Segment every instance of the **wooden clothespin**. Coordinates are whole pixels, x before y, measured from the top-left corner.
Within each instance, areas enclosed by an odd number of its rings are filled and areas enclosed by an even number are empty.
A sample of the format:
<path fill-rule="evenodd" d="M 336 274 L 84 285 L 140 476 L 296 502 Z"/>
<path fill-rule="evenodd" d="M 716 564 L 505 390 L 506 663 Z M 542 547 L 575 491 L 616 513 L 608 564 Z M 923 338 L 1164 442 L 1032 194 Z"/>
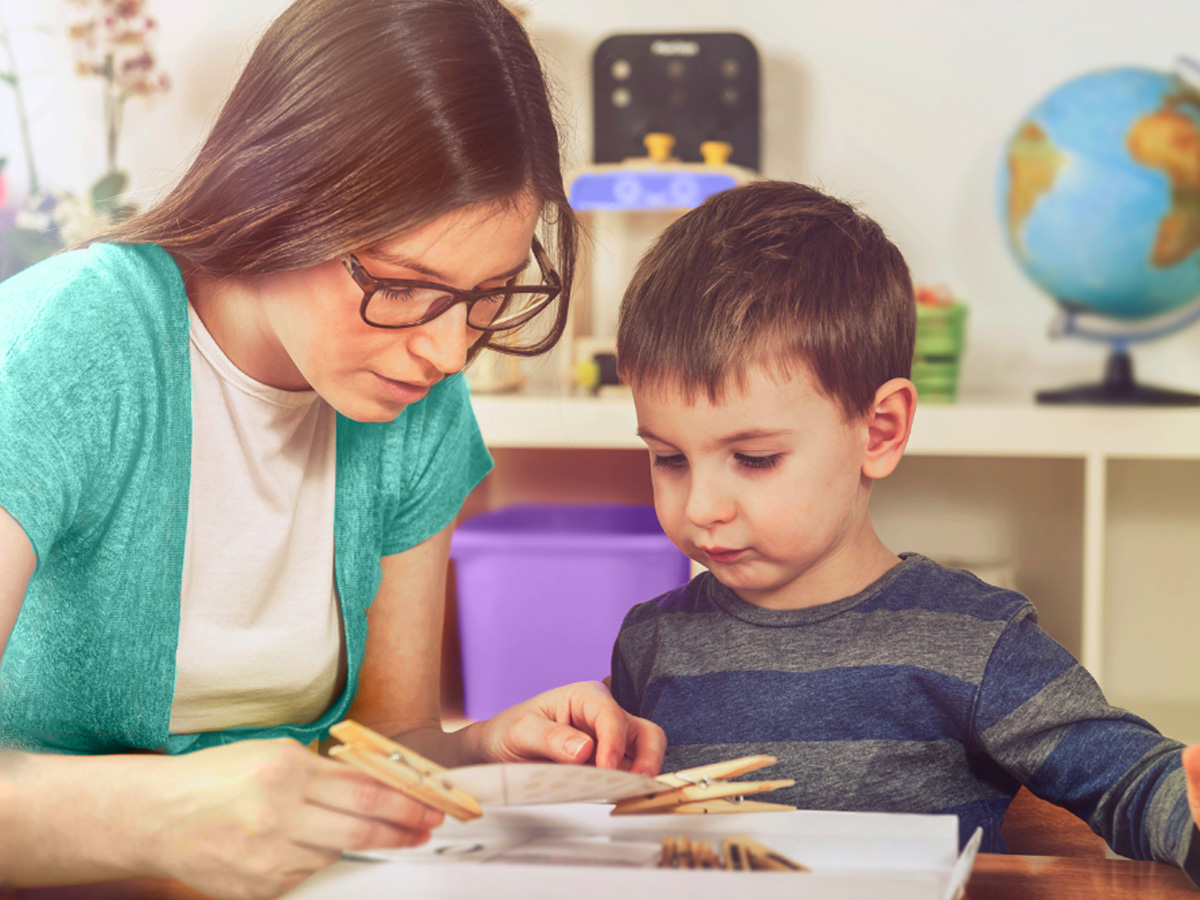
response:
<path fill-rule="evenodd" d="M 351 720 L 345 720 L 331 727 L 330 734 L 343 743 L 329 749 L 331 755 L 425 804 L 463 821 L 477 818 L 483 814 L 480 805 L 470 794 L 444 783 L 438 776 L 445 768 L 413 751 Z"/>
<path fill-rule="evenodd" d="M 802 872 L 811 872 L 808 867 L 789 858 L 753 838 L 746 836 L 735 836 L 724 839 L 722 847 L 727 868 L 746 870 L 756 870 Z"/>
<path fill-rule="evenodd" d="M 767 871 L 810 872 L 809 868 L 787 857 L 757 840 L 747 836 L 731 836 L 722 841 L 722 853 L 717 853 L 709 843 L 684 836 L 667 835 L 663 839 L 659 868 L 693 868 L 744 871 L 758 870 Z"/>
<path fill-rule="evenodd" d="M 741 797 L 791 786 L 795 783 L 793 779 L 755 782 L 731 782 L 724 779 L 747 773 L 775 763 L 777 758 L 766 754 L 735 759 L 658 776 L 657 780 L 664 784 L 664 790 L 646 795 L 626 798 L 616 802 L 612 814 L 617 815 L 659 812 L 708 813 L 794 810 L 793 806 L 755 801 L 740 801 Z"/>

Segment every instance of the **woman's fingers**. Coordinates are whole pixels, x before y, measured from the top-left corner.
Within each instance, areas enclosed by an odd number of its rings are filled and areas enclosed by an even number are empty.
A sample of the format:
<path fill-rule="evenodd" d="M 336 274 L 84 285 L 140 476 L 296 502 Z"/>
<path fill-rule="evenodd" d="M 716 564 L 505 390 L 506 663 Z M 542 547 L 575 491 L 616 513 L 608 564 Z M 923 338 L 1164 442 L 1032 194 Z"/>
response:
<path fill-rule="evenodd" d="M 168 781 L 161 788 L 162 843 L 155 855 L 164 859 L 164 873 L 213 896 L 276 897 L 305 877 L 336 862 L 343 850 L 413 846 L 428 840 L 429 829 L 441 823 L 442 815 L 338 762 L 318 757 L 292 740 L 248 741 L 202 750 L 160 767 Z"/>
<path fill-rule="evenodd" d="M 387 821 L 367 818 L 313 803 L 306 803 L 296 811 L 290 824 L 289 836 L 292 841 L 314 854 L 331 855 L 335 861 L 343 850 L 363 850 L 419 846 L 429 840 L 430 830 L 399 826 Z"/>
<path fill-rule="evenodd" d="M 326 759 L 318 760 L 318 769 L 306 792 L 306 802 L 330 809 L 384 822 L 396 827 L 425 833 L 442 823 L 444 816 L 441 812 L 427 807 L 409 796 L 341 763 Z"/>

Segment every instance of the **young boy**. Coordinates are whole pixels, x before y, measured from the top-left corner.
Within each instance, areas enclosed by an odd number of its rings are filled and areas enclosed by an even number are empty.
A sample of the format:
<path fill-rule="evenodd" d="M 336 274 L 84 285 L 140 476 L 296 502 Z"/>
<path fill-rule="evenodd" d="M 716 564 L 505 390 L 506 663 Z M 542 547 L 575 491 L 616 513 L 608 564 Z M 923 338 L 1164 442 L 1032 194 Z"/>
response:
<path fill-rule="evenodd" d="M 762 798 L 813 808 L 958 814 L 964 840 L 982 825 L 985 850 L 1004 851 L 1000 822 L 1020 784 L 1082 817 L 1120 855 L 1175 862 L 1200 884 L 1200 745 L 1184 753 L 1144 721 L 1107 703 L 1095 682 L 1070 654 L 1042 631 L 1028 599 L 916 554 L 895 555 L 875 535 L 868 509 L 872 483 L 895 470 L 908 440 L 917 399 L 910 375 L 915 317 L 912 284 L 903 258 L 878 225 L 846 204 L 797 183 L 760 182 L 717 195 L 670 226 L 640 262 L 622 303 L 618 337 L 619 368 L 633 391 L 640 436 L 650 449 L 655 503 L 663 530 L 685 553 L 710 569 L 687 584 L 631 610 L 615 646 L 610 687 L 624 709 L 657 722 L 669 737 L 665 772 L 756 752 L 779 757 L 769 776 L 796 779 L 795 787 Z"/>

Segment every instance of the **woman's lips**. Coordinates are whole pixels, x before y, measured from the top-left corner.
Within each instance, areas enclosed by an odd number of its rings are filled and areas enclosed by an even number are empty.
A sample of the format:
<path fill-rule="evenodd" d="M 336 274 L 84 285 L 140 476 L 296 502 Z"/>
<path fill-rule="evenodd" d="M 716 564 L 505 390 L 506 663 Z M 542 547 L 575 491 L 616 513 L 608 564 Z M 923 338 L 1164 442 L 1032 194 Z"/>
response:
<path fill-rule="evenodd" d="M 388 398 L 400 403 L 407 404 L 414 403 L 424 398 L 428 393 L 432 385 L 403 382 L 389 379 L 374 372 L 382 391 Z"/>

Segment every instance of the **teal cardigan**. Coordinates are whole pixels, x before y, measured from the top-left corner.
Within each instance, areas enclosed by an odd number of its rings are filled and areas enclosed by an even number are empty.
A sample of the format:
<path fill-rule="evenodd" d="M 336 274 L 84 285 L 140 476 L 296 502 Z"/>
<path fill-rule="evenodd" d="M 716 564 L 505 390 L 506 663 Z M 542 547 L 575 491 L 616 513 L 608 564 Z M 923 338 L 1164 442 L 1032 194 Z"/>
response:
<path fill-rule="evenodd" d="M 250 738 L 291 737 L 305 743 L 324 736 L 329 726 L 343 718 L 356 692 L 366 638 L 366 614 L 381 581 L 380 557 L 410 548 L 450 524 L 468 493 L 491 468 L 461 375 L 448 378 L 391 423 L 360 423 L 338 416 L 336 437 L 335 576 L 343 616 L 348 668 L 345 690 L 316 722 L 183 735 L 168 733 L 175 678 L 184 543 L 188 514 L 192 416 L 186 290 L 179 269 L 167 253 L 154 245 L 98 245 L 54 257 L 0 284 L 0 505 L 24 527 L 38 560 L 0 667 L 0 746 L 88 755 L 143 749 L 179 753 Z"/>

